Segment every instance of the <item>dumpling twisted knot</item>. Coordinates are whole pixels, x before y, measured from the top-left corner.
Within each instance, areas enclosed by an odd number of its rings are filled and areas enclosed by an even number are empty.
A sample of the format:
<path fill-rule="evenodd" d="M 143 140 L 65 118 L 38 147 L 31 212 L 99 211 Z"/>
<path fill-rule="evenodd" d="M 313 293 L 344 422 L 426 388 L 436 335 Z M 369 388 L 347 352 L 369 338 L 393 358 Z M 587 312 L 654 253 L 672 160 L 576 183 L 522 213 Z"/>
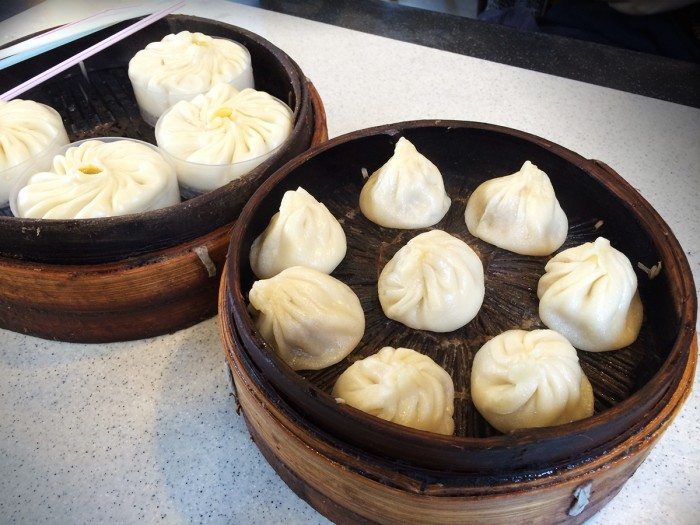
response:
<path fill-rule="evenodd" d="M 378 353 L 356 362 L 340 375 L 333 389 L 333 396 L 341 399 L 349 405 L 382 419 L 413 428 L 451 436 L 454 431 L 454 389 L 452 379 L 448 373 L 430 358 L 411 349 L 384 347 Z"/>
<path fill-rule="evenodd" d="M 516 429 L 559 425 L 588 417 L 593 414 L 593 395 L 592 388 L 580 365 L 575 349 L 562 335 L 550 330 L 509 330 L 495 337 L 480 348 L 474 358 L 471 373 L 471 392 L 473 403 L 484 418 L 494 427 L 503 433 Z"/>

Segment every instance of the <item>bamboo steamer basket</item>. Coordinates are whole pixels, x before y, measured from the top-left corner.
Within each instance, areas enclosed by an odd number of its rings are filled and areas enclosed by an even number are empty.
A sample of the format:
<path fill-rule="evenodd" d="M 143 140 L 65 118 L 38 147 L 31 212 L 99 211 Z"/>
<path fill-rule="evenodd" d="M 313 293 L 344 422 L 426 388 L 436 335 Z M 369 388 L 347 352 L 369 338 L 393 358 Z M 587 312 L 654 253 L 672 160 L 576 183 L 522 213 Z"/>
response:
<path fill-rule="evenodd" d="M 112 135 L 134 138 L 155 144 L 154 130 L 142 120 L 127 74 L 127 63 L 138 50 L 170 33 L 188 30 L 236 40 L 250 51 L 257 87 L 288 103 L 294 112 L 295 124 L 291 137 L 273 156 L 245 176 L 211 192 L 185 200 L 181 204 L 145 213 L 101 219 L 71 220 L 39 220 L 0 216 L 0 327 L 45 338 L 68 341 L 93 343 L 145 338 L 175 331 L 201 321 L 216 314 L 216 296 L 231 228 L 246 200 L 275 169 L 306 149 L 327 139 L 325 112 L 317 91 L 290 57 L 262 37 L 235 26 L 191 16 L 171 15 L 85 61 L 86 77 L 77 67 L 21 96 L 52 106 L 61 114 L 71 141 Z M 2 71 L 0 91 L 11 87 L 115 32 L 133 19 Z"/>
<path fill-rule="evenodd" d="M 603 163 L 586 159 L 546 140 L 519 131 L 486 124 L 452 121 L 417 121 L 363 130 L 340 137 L 299 156 L 281 169 L 258 190 L 242 213 L 233 235 L 220 300 L 222 337 L 247 423 L 259 447 L 283 478 L 321 512 L 340 521 L 483 523 L 495 520 L 547 523 L 584 520 L 610 500 L 645 457 L 687 397 L 695 369 L 696 293 L 687 260 L 671 231 L 654 209 L 623 179 Z M 483 180 L 514 171 L 528 158 L 548 173 L 571 224 L 565 248 L 604 235 L 631 260 L 650 266 L 660 261 L 664 270 L 654 279 L 638 273 L 645 318 L 639 339 L 627 349 L 603 353 L 579 352 L 579 359 L 595 391 L 595 414 L 590 418 L 557 427 L 519 430 L 503 435 L 488 425 L 473 407 L 468 387 L 471 359 L 485 339 L 510 328 L 538 328 L 536 285 L 547 258 L 525 257 L 500 250 L 470 236 L 462 219 L 468 194 Z M 250 245 L 277 210 L 283 192 L 303 185 L 340 219 L 348 238 L 348 255 L 332 275 L 349 284 L 359 296 L 368 322 L 364 338 L 347 359 L 322 371 L 293 372 L 260 337 L 247 310 L 246 295 L 254 279 L 248 261 Z M 481 312 L 467 327 L 446 335 L 411 330 L 383 317 L 376 295 L 376 279 L 387 260 L 416 233 L 376 228 L 357 211 L 363 168 L 371 173 L 387 160 L 399 136 L 404 136 L 439 167 L 454 205 L 437 227 L 462 238 L 473 247 L 484 261 L 487 293 Z M 396 425 L 336 403 L 329 393 L 338 375 L 352 363 L 387 345 L 412 347 L 430 356 L 451 374 L 455 383 L 455 436 L 441 436 Z"/>
<path fill-rule="evenodd" d="M 614 497 L 647 456 L 655 443 L 677 414 L 690 391 L 696 365 L 697 341 L 693 340 L 692 353 L 681 380 L 687 387 L 669 391 L 661 402 L 659 413 L 644 424 L 631 429 L 618 444 L 599 456 L 558 469 L 547 469 L 543 475 L 516 474 L 498 479 L 455 473 L 435 479 L 434 474 L 376 455 L 342 441 L 310 422 L 305 414 L 293 408 L 271 385 L 249 359 L 237 334 L 230 315 L 221 315 L 219 319 L 221 337 L 235 386 L 237 404 L 253 439 L 265 458 L 290 488 L 319 512 L 336 523 L 361 524 L 369 523 L 464 524 L 522 523 L 526 524 L 581 523 L 592 516 Z M 228 286 L 224 280 L 220 292 L 220 312 L 230 312 L 231 306 L 227 302 Z"/>

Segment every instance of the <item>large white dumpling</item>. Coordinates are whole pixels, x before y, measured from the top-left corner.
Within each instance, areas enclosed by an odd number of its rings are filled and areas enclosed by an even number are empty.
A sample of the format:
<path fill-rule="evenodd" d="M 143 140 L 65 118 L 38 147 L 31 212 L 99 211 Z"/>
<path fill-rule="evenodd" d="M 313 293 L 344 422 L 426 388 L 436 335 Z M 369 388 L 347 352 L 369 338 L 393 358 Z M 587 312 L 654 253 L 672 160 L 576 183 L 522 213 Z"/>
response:
<path fill-rule="evenodd" d="M 147 121 L 153 125 L 162 113 L 177 102 L 190 99 L 196 95 L 207 91 L 218 83 L 230 84 L 239 90 L 255 87 L 250 54 L 246 48 L 240 44 L 226 39 L 212 37 L 196 32 L 183 31 L 176 34 L 166 35 L 161 41 L 148 44 L 145 49 L 138 51 L 129 63 L 128 73 L 136 99 Z"/>
<path fill-rule="evenodd" d="M 382 419 L 413 428 L 451 436 L 454 431 L 454 388 L 452 379 L 448 373 L 430 358 L 411 349 L 384 347 L 378 353 L 356 362 L 340 375 L 335 384 L 332 395 L 351 406 Z"/>
<path fill-rule="evenodd" d="M 0 101 L 0 205 L 7 203 L 12 189 L 18 179 L 28 167 L 28 163 L 40 156 L 53 154 L 57 149 L 68 144 L 68 138 L 60 115 L 54 110 L 48 106 L 28 100 L 15 99 L 10 101 Z M 50 163 L 50 155 L 45 162 Z M 47 167 L 42 165 L 39 169 Z"/>
<path fill-rule="evenodd" d="M 286 269 L 270 279 L 255 281 L 249 295 L 250 304 L 254 310 L 255 324 L 262 337 L 293 370 L 318 370 L 334 364 L 346 357 L 356 346 L 364 335 L 365 319 L 358 297 L 349 287 L 340 281 L 315 269 L 297 266 Z"/>
<path fill-rule="evenodd" d="M 523 428 L 554 426 L 586 418 L 593 414 L 594 402 L 591 384 L 581 368 L 575 349 L 561 334 L 551 330 L 509 330 L 495 337 L 482 346 L 474 357 L 471 373 L 471 394 L 473 402 L 480 414 L 494 427 L 502 432 Z"/>
<path fill-rule="evenodd" d="M 545 267 L 545 273 L 539 280 L 537 294 L 540 300 L 539 315 L 546 326 L 563 334 L 576 348 L 589 351 L 605 351 L 618 349 L 629 345 L 635 341 L 639 333 L 643 317 L 643 309 L 637 288 L 637 278 L 629 259 L 623 254 L 612 247 L 608 239 L 599 236 L 595 241 L 565 250 L 553 257 Z"/>
<path fill-rule="evenodd" d="M 17 216 L 27 218 L 60 219 L 78 219 L 107 217 L 144 212 L 180 203 L 179 187 L 173 167 L 164 159 L 156 149 L 135 141 L 123 140 L 108 142 L 89 140 L 76 147 L 68 148 L 64 155 L 54 156 L 52 170 L 31 175 L 18 193 L 13 209 Z"/>
<path fill-rule="evenodd" d="M 485 290 L 483 266 L 477 254 L 463 241 L 441 230 L 434 230 L 420 234 L 412 239 L 394 255 L 381 272 L 378 283 L 379 300 L 386 316 L 412 328 L 440 332 L 449 332 L 464 326 L 476 316 L 483 302 Z"/>
<path fill-rule="evenodd" d="M 283 196 L 279 211 L 272 217 L 268 226 L 253 242 L 250 253 L 250 263 L 254 273 L 260 278 L 270 278 L 286 268 L 294 266 L 306 266 L 330 274 L 340 263 L 345 256 L 347 247 L 345 234 L 341 225 L 322 203 L 318 201 L 300 186 L 296 191 L 287 191 Z"/>
<path fill-rule="evenodd" d="M 184 185 L 197 190 L 208 191 L 224 185 L 249 172 L 263 161 L 290 136 L 293 128 L 293 112 L 287 105 L 267 93 L 250 89 L 239 91 L 226 84 L 217 84 L 211 90 L 188 101 L 180 101 L 159 120 L 155 133 L 158 146 L 173 157 L 180 182 Z M 208 169 L 207 166 L 223 166 L 222 169 Z"/>
<path fill-rule="evenodd" d="M 450 207 L 451 201 L 445 190 L 441 173 L 435 165 L 418 151 L 412 143 L 403 137 L 396 143 L 394 155 L 380 168 L 371 175 L 361 190 L 360 199 L 360 208 L 365 217 L 377 224 L 385 227 L 407 229 L 421 228 L 434 225 L 444 217 Z"/>
<path fill-rule="evenodd" d="M 518 172 L 507 176 L 492 179 L 483 183 L 473 192 L 468 201 L 465 213 L 465 221 L 471 234 L 491 244 L 519 254 L 537 256 L 549 255 L 558 249 L 565 241 L 568 230 L 568 220 L 558 201 L 548 176 L 527 160 Z"/>

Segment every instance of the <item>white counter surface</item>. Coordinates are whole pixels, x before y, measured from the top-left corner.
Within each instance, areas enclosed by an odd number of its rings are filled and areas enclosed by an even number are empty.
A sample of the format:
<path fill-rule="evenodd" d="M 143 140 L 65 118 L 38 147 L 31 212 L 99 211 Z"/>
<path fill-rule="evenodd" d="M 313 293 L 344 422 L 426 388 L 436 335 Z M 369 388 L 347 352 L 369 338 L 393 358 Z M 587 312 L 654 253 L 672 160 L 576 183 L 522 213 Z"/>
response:
<path fill-rule="evenodd" d="M 0 330 L 0 523 L 160 522 L 165 523 L 325 523 L 325 519 L 290 491 L 263 459 L 247 433 L 242 417 L 236 415 L 215 318 L 175 334 L 142 341 L 104 345 L 82 345 L 46 341 Z M 700 272 L 700 221 L 696 207 L 700 199 L 700 110 L 688 107 L 261 10 L 217 0 L 191 3 L 183 12 L 227 22 L 254 31 L 285 50 L 315 84 L 326 105 L 330 137 L 364 127 L 412 119 L 435 118 L 484 121 L 521 129 L 544 137 L 589 157 L 605 161 L 636 187 L 669 223 L 687 253 L 697 283 Z M 700 513 L 700 397 L 697 378 L 694 390 L 683 409 L 647 459 L 615 499 L 588 523 L 597 524 L 696 524 Z M 0 24 L 0 33 L 5 41 L 86 15 L 85 7 L 95 10 L 105 2 L 65 2 L 59 11 L 54 0 L 46 1 L 30 17 L 25 13 Z"/>

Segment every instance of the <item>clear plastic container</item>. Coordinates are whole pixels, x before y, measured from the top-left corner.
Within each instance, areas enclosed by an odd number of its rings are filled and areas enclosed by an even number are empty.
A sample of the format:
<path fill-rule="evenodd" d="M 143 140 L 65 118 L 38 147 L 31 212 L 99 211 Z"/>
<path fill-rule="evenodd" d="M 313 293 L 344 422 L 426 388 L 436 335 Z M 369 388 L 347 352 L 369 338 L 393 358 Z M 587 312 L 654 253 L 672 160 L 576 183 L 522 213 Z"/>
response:
<path fill-rule="evenodd" d="M 192 162 L 175 157 L 162 148 L 160 152 L 174 165 L 183 195 L 189 198 L 211 191 L 245 175 L 274 155 L 284 145 L 284 141 L 280 146 L 263 155 L 240 162 L 214 165 Z"/>
<path fill-rule="evenodd" d="M 183 195 L 189 198 L 211 191 L 245 175 L 277 153 L 287 141 L 288 136 L 281 144 L 268 152 L 256 157 L 238 162 L 222 164 L 209 164 L 194 162 L 178 157 L 159 145 L 161 151 L 175 168 Z M 159 134 L 159 130 L 162 122 L 167 113 L 167 110 L 158 120 L 155 131 L 156 141 Z"/>
<path fill-rule="evenodd" d="M 155 126 L 160 116 L 168 109 L 181 100 L 190 100 L 200 94 L 207 92 L 211 87 L 211 85 L 204 89 L 192 92 L 170 91 L 166 88 L 154 89 L 149 88 L 147 84 L 135 83 L 131 82 L 135 97 L 140 110 L 141 115 L 145 122 L 152 126 Z M 237 42 L 227 39 L 216 37 L 216 39 L 229 41 L 241 48 L 245 53 L 248 65 L 235 77 L 227 83 L 240 90 L 247 88 L 254 88 L 254 80 L 250 54 L 247 48 Z"/>
<path fill-rule="evenodd" d="M 9 204 L 12 214 L 16 217 L 20 217 L 17 202 L 20 191 L 26 186 L 32 176 L 43 171 L 50 171 L 53 165 L 53 161 L 56 156 L 65 155 L 69 149 L 78 147 L 85 142 L 95 141 L 107 143 L 121 141 L 126 141 L 140 144 L 145 146 L 158 153 L 163 160 L 170 165 L 173 170 L 173 175 L 175 175 L 175 169 L 173 164 L 163 150 L 152 144 L 140 140 L 122 137 L 99 137 L 81 140 L 66 145 L 60 148 L 51 155 L 47 155 L 40 163 L 34 164 L 23 172 L 14 185 L 10 193 Z M 149 209 L 158 209 L 177 204 L 180 202 L 180 192 L 176 177 L 172 177 L 170 182 L 166 188 L 155 202 L 151 204 Z"/>

